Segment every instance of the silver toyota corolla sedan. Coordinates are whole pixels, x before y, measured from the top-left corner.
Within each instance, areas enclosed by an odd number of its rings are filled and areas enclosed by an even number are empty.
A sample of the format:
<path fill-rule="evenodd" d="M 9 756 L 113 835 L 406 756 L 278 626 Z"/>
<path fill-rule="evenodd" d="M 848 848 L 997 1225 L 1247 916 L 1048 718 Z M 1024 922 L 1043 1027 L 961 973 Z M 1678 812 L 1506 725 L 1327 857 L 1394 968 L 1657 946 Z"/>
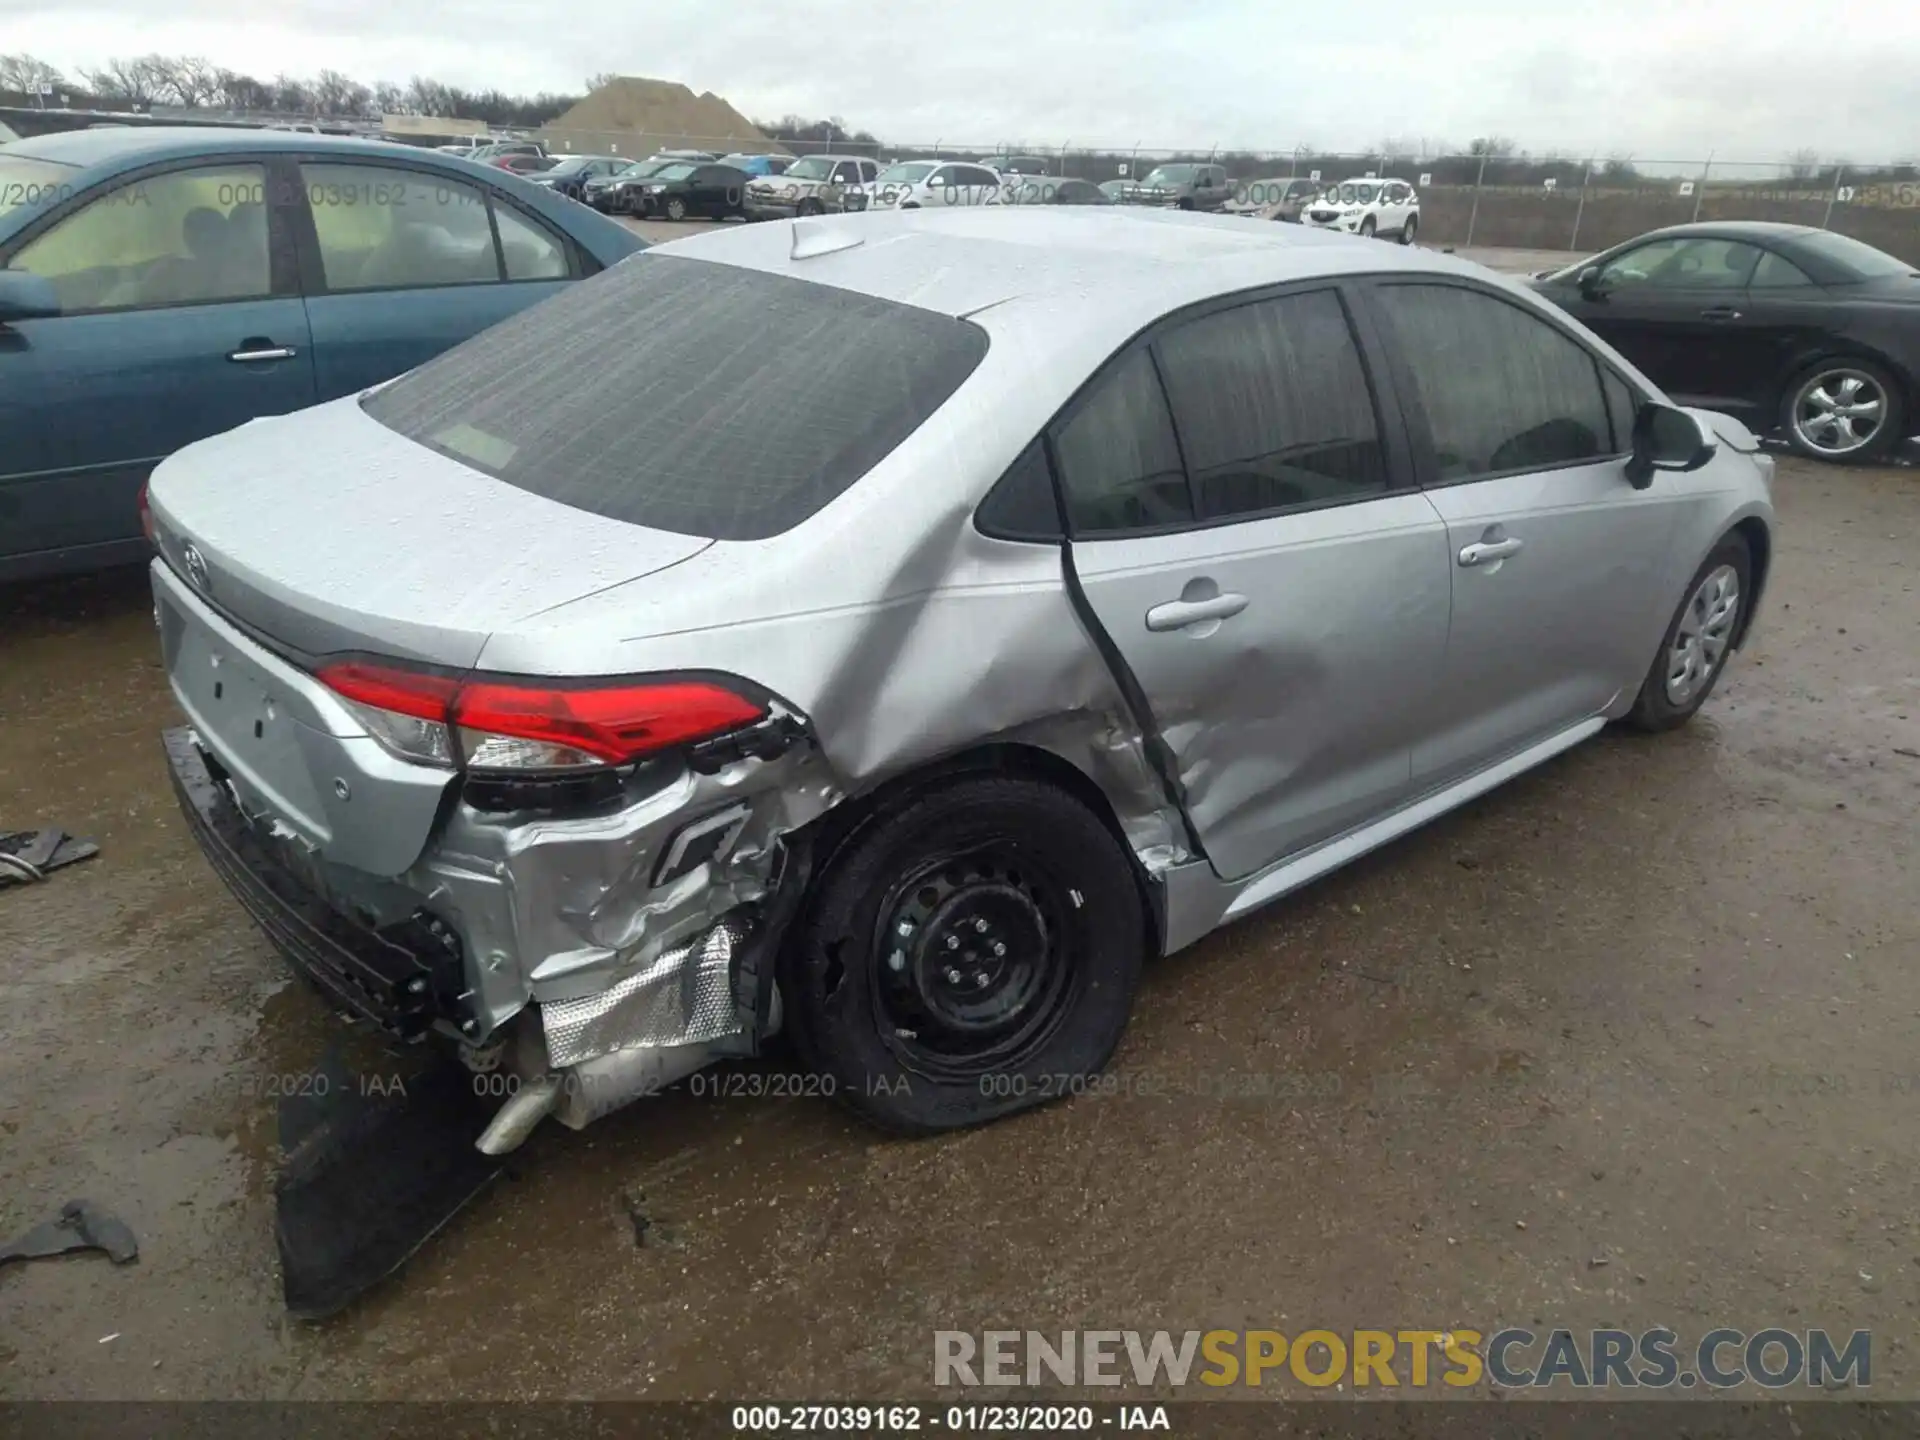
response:
<path fill-rule="evenodd" d="M 968 1125 L 1075 1090 L 1114 1053 L 1145 957 L 1176 950 L 1619 722 L 1659 731 L 1692 717 L 1749 631 L 1772 555 L 1771 461 L 1738 422 L 1673 406 L 1611 348 L 1517 286 L 1451 257 L 1299 229 L 1141 209 L 1013 207 L 829 217 L 719 231 L 653 249 L 372 392 L 207 439 L 163 463 L 150 486 L 157 621 L 185 725 L 164 741 L 197 840 L 244 907 L 336 1007 L 409 1039 L 438 1038 L 508 1095 L 480 1145 L 497 1154 L 550 1114 L 575 1127 L 714 1061 L 791 1035 L 806 1086 L 898 1131 Z"/>

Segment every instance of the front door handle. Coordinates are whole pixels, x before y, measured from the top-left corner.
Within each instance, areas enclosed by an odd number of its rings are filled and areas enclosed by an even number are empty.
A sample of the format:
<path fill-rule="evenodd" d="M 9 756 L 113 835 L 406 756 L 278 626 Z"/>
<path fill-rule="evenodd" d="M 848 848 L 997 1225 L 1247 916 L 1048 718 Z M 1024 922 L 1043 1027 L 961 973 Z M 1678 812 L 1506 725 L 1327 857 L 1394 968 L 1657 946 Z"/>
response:
<path fill-rule="evenodd" d="M 230 361 L 238 363 L 254 363 L 294 358 L 296 351 L 293 347 L 275 345 L 269 340 L 261 338 L 251 338 L 242 342 L 240 347 L 226 356 Z"/>
<path fill-rule="evenodd" d="M 1741 312 L 1732 306 L 1718 306 L 1705 309 L 1700 312 L 1702 318 L 1715 321 L 1735 321 L 1741 318 Z"/>
<path fill-rule="evenodd" d="M 1472 567 L 1499 561 L 1518 553 L 1523 547 L 1523 543 L 1519 538 L 1509 537 L 1504 539 L 1471 543 L 1461 549 L 1458 556 L 1458 563 L 1464 567 Z"/>
<path fill-rule="evenodd" d="M 1221 593 L 1208 598 L 1164 602 L 1149 609 L 1145 618 L 1147 630 L 1155 632 L 1167 632 L 1211 621 L 1220 621 L 1238 614 L 1248 606 L 1248 597 L 1235 593 Z"/>

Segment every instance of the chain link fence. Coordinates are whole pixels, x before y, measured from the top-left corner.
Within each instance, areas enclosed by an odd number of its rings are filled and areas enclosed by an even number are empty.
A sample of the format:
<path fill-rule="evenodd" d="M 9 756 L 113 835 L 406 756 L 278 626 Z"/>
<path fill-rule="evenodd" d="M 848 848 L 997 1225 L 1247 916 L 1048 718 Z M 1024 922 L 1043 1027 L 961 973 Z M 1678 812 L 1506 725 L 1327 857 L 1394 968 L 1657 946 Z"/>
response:
<path fill-rule="evenodd" d="M 537 135 L 552 151 L 645 157 L 665 148 L 713 152 L 861 155 L 884 161 L 903 158 L 978 160 L 1015 158 L 1043 165 L 1048 174 L 1098 181 L 1142 177 L 1162 163 L 1224 164 L 1243 198 L 1258 203 L 1259 182 L 1305 178 L 1327 183 L 1369 177 L 1406 179 L 1420 191 L 1422 239 L 1431 244 L 1592 253 L 1655 228 L 1692 221 L 1757 220 L 1817 226 L 1848 234 L 1920 266 L 1920 163 L 1869 163 L 1799 156 L 1779 162 L 1466 154 L 1329 153 L 1316 151 L 1244 151 L 967 143 L 942 139 L 921 143 L 767 141 L 759 138 L 544 130 Z"/>

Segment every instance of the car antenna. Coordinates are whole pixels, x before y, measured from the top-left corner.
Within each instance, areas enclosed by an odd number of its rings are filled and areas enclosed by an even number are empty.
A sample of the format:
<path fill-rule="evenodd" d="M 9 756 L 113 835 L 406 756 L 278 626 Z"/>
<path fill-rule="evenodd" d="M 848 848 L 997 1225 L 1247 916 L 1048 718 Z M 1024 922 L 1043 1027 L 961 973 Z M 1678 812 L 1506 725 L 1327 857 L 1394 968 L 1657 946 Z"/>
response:
<path fill-rule="evenodd" d="M 812 218 L 796 218 L 792 223 L 790 259 L 801 260 L 855 248 L 864 243 L 864 236 L 843 228 L 837 228 Z"/>

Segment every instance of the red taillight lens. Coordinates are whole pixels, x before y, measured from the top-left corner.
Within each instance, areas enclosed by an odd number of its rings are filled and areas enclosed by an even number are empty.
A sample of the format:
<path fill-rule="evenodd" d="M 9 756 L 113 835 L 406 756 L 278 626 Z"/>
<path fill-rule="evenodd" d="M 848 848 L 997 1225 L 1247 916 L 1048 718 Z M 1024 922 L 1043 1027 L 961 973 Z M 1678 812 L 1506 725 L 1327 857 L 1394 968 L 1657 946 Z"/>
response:
<path fill-rule="evenodd" d="M 156 543 L 156 532 L 148 497 L 148 483 L 143 481 L 138 493 L 138 510 L 142 532 L 150 544 Z"/>
<path fill-rule="evenodd" d="M 568 747 L 609 763 L 620 763 L 679 744 L 731 731 L 764 717 L 765 709 L 716 684 L 697 680 L 632 683 L 606 687 L 550 688 L 492 680 L 477 680 L 462 685 L 454 701 L 453 720 L 462 730 Z"/>
<path fill-rule="evenodd" d="M 727 733 L 764 718 L 767 708 L 714 681 L 689 679 L 560 683 L 492 677 L 457 678 L 368 661 L 339 661 L 317 671 L 321 682 L 355 705 L 458 732 L 460 753 L 474 768 L 530 770 L 628 762 L 685 743 Z M 451 737 L 425 735 L 416 727 L 382 724 L 375 733 L 404 756 L 433 763 L 452 755 Z"/>

